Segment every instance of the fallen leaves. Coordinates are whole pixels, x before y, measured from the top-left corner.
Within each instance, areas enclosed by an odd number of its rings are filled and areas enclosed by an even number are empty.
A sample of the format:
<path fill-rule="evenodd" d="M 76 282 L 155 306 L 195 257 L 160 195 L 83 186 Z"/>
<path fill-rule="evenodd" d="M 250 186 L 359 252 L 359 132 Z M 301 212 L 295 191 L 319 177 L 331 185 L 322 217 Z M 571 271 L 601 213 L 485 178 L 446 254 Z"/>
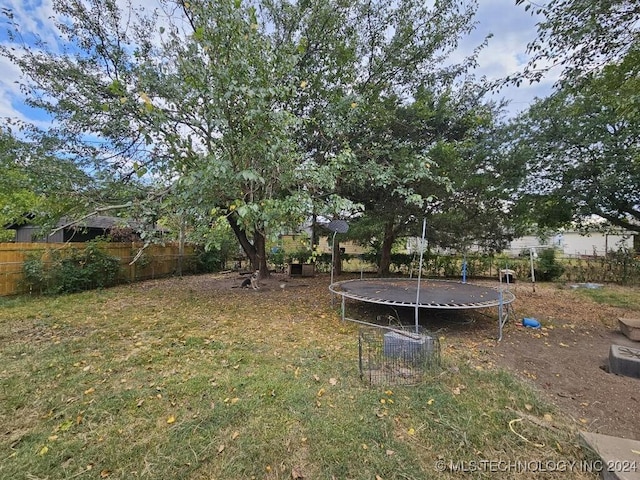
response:
<path fill-rule="evenodd" d="M 65 432 L 69 430 L 74 424 L 73 420 L 69 419 L 67 419 L 59 425 L 56 428 L 57 431 Z"/>
<path fill-rule="evenodd" d="M 452 389 L 453 396 L 454 395 L 460 395 L 462 391 L 466 389 L 466 386 L 462 384 L 460 384 L 458 385 Z"/>

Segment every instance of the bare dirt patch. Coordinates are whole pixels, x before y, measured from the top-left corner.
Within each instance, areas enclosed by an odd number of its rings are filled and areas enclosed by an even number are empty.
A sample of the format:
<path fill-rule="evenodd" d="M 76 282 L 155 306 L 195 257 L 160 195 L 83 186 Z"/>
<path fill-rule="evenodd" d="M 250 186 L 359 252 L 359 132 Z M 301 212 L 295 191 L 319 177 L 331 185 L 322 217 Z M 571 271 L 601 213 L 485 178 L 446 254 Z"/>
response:
<path fill-rule="evenodd" d="M 543 330 L 534 330 L 517 326 L 516 321 L 508 326 L 502 341 L 494 347 L 494 356 L 497 364 L 512 371 L 536 385 L 549 399 L 572 418 L 583 430 L 640 440 L 640 380 L 607 372 L 609 351 L 612 344 L 640 348 L 640 343 L 631 341 L 619 332 L 618 317 L 637 317 L 638 313 L 619 308 L 597 304 L 569 287 L 561 288 L 553 285 L 537 286 L 534 293 L 530 285 L 520 284 L 515 287 L 516 300 L 515 304 L 516 318 L 521 320 L 523 316 L 533 316 L 542 322 Z M 616 286 L 604 286 L 608 289 L 624 289 Z"/>

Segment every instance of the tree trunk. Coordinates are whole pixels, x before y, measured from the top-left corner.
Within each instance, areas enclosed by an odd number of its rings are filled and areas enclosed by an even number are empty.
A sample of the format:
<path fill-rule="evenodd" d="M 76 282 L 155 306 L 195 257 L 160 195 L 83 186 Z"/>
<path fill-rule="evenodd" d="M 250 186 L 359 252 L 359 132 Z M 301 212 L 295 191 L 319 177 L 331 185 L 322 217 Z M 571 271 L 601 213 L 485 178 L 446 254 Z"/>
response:
<path fill-rule="evenodd" d="M 389 221 L 385 226 L 384 238 L 381 247 L 381 252 L 380 263 L 378 273 L 379 277 L 386 277 L 390 275 L 391 255 L 392 246 L 395 240 L 395 233 L 393 221 Z"/>
<path fill-rule="evenodd" d="M 184 250 L 186 238 L 186 221 L 183 215 L 180 222 L 179 239 L 178 266 L 178 276 L 182 277 L 183 268 Z"/>
<path fill-rule="evenodd" d="M 270 273 L 268 269 L 266 254 L 266 243 L 265 236 L 261 232 L 256 229 L 254 233 L 254 250 L 255 254 L 253 258 L 251 258 L 252 266 L 254 271 L 259 271 L 260 278 L 266 278 L 270 276 Z"/>
<path fill-rule="evenodd" d="M 334 264 L 333 262 L 334 275 L 340 275 L 342 272 L 342 264 L 341 260 L 340 243 L 336 239 L 333 243 L 333 258 Z"/>
<path fill-rule="evenodd" d="M 253 245 L 249 240 L 245 232 L 239 225 L 235 213 L 227 216 L 228 221 L 243 250 L 251 262 L 252 270 L 260 272 L 260 278 L 266 278 L 270 276 L 266 260 L 266 244 L 265 237 L 256 229 L 253 240 Z"/>

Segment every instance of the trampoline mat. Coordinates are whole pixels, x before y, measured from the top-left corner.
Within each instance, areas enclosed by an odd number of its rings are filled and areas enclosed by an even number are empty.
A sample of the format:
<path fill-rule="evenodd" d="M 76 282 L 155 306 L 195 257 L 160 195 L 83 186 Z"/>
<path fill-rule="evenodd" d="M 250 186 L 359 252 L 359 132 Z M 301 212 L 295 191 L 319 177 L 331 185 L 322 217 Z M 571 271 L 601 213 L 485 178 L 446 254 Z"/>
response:
<path fill-rule="evenodd" d="M 516 298 L 509 292 L 502 292 L 491 287 L 459 282 L 431 280 L 421 280 L 419 297 L 417 291 L 418 279 L 363 279 L 361 280 L 349 280 L 335 283 L 331 287 L 332 291 L 343 296 L 365 302 L 417 307 L 424 308 L 480 308 L 511 303 Z"/>

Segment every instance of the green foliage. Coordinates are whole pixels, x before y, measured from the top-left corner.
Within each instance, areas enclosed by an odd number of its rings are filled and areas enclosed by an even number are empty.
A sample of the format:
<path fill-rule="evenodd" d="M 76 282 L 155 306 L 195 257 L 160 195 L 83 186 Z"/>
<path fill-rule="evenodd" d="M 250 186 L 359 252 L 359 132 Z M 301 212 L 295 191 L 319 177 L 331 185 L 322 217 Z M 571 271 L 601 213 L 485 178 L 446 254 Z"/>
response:
<path fill-rule="evenodd" d="M 220 271 L 225 267 L 228 258 L 222 250 L 216 248 L 212 248 L 208 250 L 203 248 L 198 248 L 195 253 L 196 257 L 196 263 L 195 270 L 199 273 L 208 273 Z"/>
<path fill-rule="evenodd" d="M 613 66 L 620 70 L 620 78 L 632 82 L 637 81 L 640 64 L 638 53 L 640 42 L 638 23 L 640 12 L 637 2 L 625 0 L 614 0 L 603 2 L 595 2 L 591 0 L 552 0 L 544 5 L 539 5 L 523 0 L 516 0 L 516 4 L 525 4 L 525 10 L 531 9 L 532 14 L 543 15 L 543 20 L 538 23 L 538 38 L 529 44 L 528 50 L 532 57 L 523 74 L 515 79 L 527 78 L 532 81 L 540 81 L 545 74 L 555 67 L 562 68 L 559 85 L 578 90 L 583 81 L 606 65 Z M 633 94 L 625 98 L 638 105 L 637 95 Z"/>
<path fill-rule="evenodd" d="M 529 172 L 522 180 L 517 207 L 541 226 L 555 226 L 573 220 L 578 222 L 595 214 L 622 228 L 635 231 L 639 230 L 637 219 L 640 218 L 640 191 L 637 187 L 640 183 L 640 150 L 637 139 L 640 135 L 640 127 L 637 122 L 626 121 L 615 108 L 616 93 L 609 91 L 606 82 L 595 76 L 577 92 L 560 91 L 546 99 L 537 102 L 514 123 L 513 138 L 508 155 L 514 160 L 513 169 Z"/>
<path fill-rule="evenodd" d="M 108 287 L 117 284 L 120 268 L 120 258 L 110 256 L 101 250 L 99 242 L 89 242 L 83 250 L 72 249 L 67 251 L 59 250 L 48 250 L 48 258 L 44 259 L 42 253 L 35 253 L 29 256 L 23 264 L 24 282 L 29 291 L 46 294 L 55 294 L 70 293 L 99 288 Z"/>
<path fill-rule="evenodd" d="M 563 278 L 570 282 L 587 283 L 601 283 L 636 284 L 640 283 L 640 259 L 632 251 L 625 249 L 621 249 L 615 252 L 610 252 L 606 256 L 571 259 L 563 262 L 565 269 Z"/>
<path fill-rule="evenodd" d="M 285 253 L 284 258 L 287 263 L 309 263 L 313 257 L 313 253 L 311 249 L 307 247 L 301 247 L 297 250 Z"/>
<path fill-rule="evenodd" d="M 269 263 L 273 265 L 278 269 L 283 268 L 286 261 L 286 254 L 283 248 L 277 246 L 273 246 L 268 255 L 268 259 Z"/>
<path fill-rule="evenodd" d="M 518 197 L 524 201 L 520 206 L 522 213 L 530 212 L 546 225 L 557 225 L 561 222 L 580 221 L 585 217 L 596 214 L 621 227 L 637 232 L 640 217 L 638 187 L 640 180 L 638 139 L 639 133 L 637 118 L 640 111 L 640 98 L 637 94 L 640 74 L 640 9 L 637 2 L 618 0 L 602 2 L 587 0 L 551 0 L 542 6 L 523 0 L 517 2 L 543 18 L 538 24 L 538 38 L 529 45 L 531 60 L 523 72 L 511 79 L 519 83 L 524 79 L 539 81 L 553 69 L 561 69 L 556 92 L 547 99 L 538 101 L 521 120 L 522 131 L 513 135 L 519 145 L 515 156 L 521 156 L 520 163 L 513 171 L 530 171 Z"/>
<path fill-rule="evenodd" d="M 552 281 L 558 279 L 562 274 L 565 268 L 556 260 L 556 251 L 553 249 L 545 249 L 539 252 L 539 256 L 537 260 L 537 268 L 534 268 L 536 280 L 545 281 Z"/>
<path fill-rule="evenodd" d="M 50 157 L 40 143 L 18 140 L 11 129 L 0 127 L 0 186 L 0 225 L 23 221 L 26 214 L 36 215 L 36 217 L 54 216 L 78 204 L 78 196 L 73 201 L 68 197 L 87 189 L 90 182 L 88 176 L 79 169 L 70 161 Z"/>
<path fill-rule="evenodd" d="M 93 159 L 91 171 L 108 179 L 154 179 L 158 184 L 131 203 L 146 218 L 177 216 L 181 232 L 220 216 L 226 220 L 254 266 L 266 267 L 265 243 L 287 228 L 299 226 L 310 214 L 333 216 L 353 213 L 366 203 L 369 215 L 378 221 L 376 234 L 388 245 L 401 230 L 414 227 L 409 219 L 447 189 L 448 166 L 436 172 L 433 156 L 461 165 L 476 132 L 492 115 L 480 101 L 483 87 L 467 80 L 482 45 L 469 57 L 456 62 L 458 42 L 473 31 L 476 2 L 441 1 L 435 2 L 370 0 L 298 2 L 192 0 L 188 2 L 166 1 L 159 29 L 158 13 L 128 10 L 117 2 L 53 2 L 58 37 L 34 47 L 16 40 L 26 35 L 25 26 L 12 24 L 11 41 L 0 47 L 0 54 L 20 68 L 29 105 L 52 114 L 56 127 L 45 136 L 58 158 Z M 99 198 L 104 204 L 114 200 L 106 195 Z M 114 162 L 113 158 L 127 158 L 127 162 Z M 380 234 L 390 224 L 389 235 Z"/>

